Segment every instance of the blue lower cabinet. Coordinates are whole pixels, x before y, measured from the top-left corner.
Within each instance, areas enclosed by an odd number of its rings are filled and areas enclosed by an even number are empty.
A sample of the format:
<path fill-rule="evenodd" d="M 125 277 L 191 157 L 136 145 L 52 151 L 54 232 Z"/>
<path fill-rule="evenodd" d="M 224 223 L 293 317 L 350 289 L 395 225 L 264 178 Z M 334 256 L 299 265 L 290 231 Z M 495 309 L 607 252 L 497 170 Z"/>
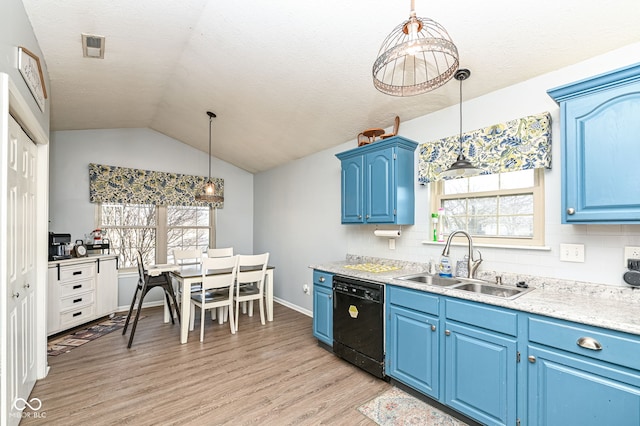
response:
<path fill-rule="evenodd" d="M 387 309 L 387 341 L 386 374 L 411 387 L 435 399 L 439 399 L 439 341 L 438 337 L 439 321 L 437 317 L 392 305 Z"/>
<path fill-rule="evenodd" d="M 448 321 L 445 325 L 445 404 L 487 425 L 515 425 L 517 420 L 516 388 L 517 384 L 517 345 L 516 338 L 505 336 L 485 330 Z"/>
<path fill-rule="evenodd" d="M 640 426 L 640 375 L 621 369 L 616 369 L 609 365 L 596 363 L 587 358 L 533 346 L 529 346 L 528 388 L 528 425 L 569 425 L 592 426 L 612 425 L 621 426 Z M 638 358 L 638 353 L 627 355 Z"/>
<path fill-rule="evenodd" d="M 328 273 L 321 271 L 314 270 L 313 297 L 313 335 L 320 341 L 330 346 L 333 346 L 333 305 L 332 284 L 333 274 Z"/>
<path fill-rule="evenodd" d="M 528 323 L 529 337 L 527 361 L 528 399 L 528 425 L 574 424 L 584 426 L 607 425 L 626 426 L 640 426 L 640 340 L 638 336 L 560 320 L 537 316 L 531 316 Z"/>

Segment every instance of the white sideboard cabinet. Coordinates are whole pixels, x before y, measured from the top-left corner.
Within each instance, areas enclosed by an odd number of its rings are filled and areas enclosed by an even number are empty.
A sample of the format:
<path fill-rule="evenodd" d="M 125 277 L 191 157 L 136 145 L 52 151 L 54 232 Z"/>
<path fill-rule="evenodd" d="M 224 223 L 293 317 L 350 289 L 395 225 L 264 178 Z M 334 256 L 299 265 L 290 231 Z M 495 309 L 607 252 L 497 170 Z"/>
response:
<path fill-rule="evenodd" d="M 47 334 L 51 335 L 116 312 L 118 297 L 118 285 L 117 260 L 115 255 L 99 255 L 82 258 L 62 260 L 49 262 L 48 275 Z"/>

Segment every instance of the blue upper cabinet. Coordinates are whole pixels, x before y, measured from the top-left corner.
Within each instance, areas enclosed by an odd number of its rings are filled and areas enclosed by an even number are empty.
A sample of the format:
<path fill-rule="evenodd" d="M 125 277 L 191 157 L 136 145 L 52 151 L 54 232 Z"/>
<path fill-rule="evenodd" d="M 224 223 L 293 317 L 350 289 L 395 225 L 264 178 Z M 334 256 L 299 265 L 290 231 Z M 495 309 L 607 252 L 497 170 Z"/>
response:
<path fill-rule="evenodd" d="M 616 224 L 640 224 L 640 165 L 638 161 L 640 145 L 640 64 L 631 66 L 548 90 L 548 94 L 560 105 L 562 153 L 562 223 L 575 224 L 603 223 Z"/>
<path fill-rule="evenodd" d="M 341 219 L 343 224 L 356 223 L 363 224 L 367 223 L 372 224 L 380 223 L 410 225 L 414 223 L 415 200 L 414 195 L 414 152 L 418 143 L 402 137 L 396 136 L 335 155 L 341 160 L 341 194 L 342 206 Z"/>

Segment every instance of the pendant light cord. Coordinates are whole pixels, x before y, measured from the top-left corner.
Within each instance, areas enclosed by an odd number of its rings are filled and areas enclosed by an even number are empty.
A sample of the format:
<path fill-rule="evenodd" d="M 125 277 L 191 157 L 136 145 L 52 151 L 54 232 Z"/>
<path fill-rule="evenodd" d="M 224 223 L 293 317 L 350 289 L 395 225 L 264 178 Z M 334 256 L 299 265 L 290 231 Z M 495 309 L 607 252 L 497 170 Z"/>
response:
<path fill-rule="evenodd" d="M 211 181 L 211 150 L 212 144 L 211 139 L 211 132 L 212 122 L 213 116 L 210 115 L 209 118 L 209 158 L 208 165 L 209 163 L 208 170 L 208 181 Z"/>
<path fill-rule="evenodd" d="M 207 115 L 209 116 L 209 160 L 208 165 L 209 163 L 208 174 L 208 182 L 211 182 L 211 159 L 212 151 L 211 153 L 212 143 L 212 136 L 211 138 L 212 131 L 211 133 L 212 121 L 215 116 L 216 118 L 216 114 L 210 111 L 207 111 Z"/>
<path fill-rule="evenodd" d="M 459 94 L 459 111 L 460 109 L 459 120 L 460 120 L 459 125 L 460 132 L 459 137 L 459 144 L 460 146 L 459 155 L 463 155 L 462 136 L 462 128 L 463 122 L 462 113 L 462 102 L 463 98 L 462 93 L 462 86 L 464 78 L 459 80 L 460 85 Z"/>

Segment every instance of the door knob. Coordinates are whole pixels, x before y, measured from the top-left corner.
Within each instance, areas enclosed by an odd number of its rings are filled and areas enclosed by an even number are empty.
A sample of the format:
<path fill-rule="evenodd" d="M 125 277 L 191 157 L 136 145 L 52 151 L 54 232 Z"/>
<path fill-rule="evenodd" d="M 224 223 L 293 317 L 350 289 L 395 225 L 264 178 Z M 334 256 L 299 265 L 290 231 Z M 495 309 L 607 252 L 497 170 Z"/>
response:
<path fill-rule="evenodd" d="M 436 331 L 436 326 L 435 325 L 431 325 L 431 329 L 432 331 Z"/>
<path fill-rule="evenodd" d="M 530 363 L 535 363 L 536 361 L 536 357 L 532 355 L 528 356 L 528 359 Z"/>
<path fill-rule="evenodd" d="M 567 212 L 568 215 L 572 215 L 575 214 L 575 209 L 573 208 L 567 208 L 566 212 Z"/>
<path fill-rule="evenodd" d="M 451 334 L 450 330 L 445 330 L 445 335 L 448 336 Z"/>

